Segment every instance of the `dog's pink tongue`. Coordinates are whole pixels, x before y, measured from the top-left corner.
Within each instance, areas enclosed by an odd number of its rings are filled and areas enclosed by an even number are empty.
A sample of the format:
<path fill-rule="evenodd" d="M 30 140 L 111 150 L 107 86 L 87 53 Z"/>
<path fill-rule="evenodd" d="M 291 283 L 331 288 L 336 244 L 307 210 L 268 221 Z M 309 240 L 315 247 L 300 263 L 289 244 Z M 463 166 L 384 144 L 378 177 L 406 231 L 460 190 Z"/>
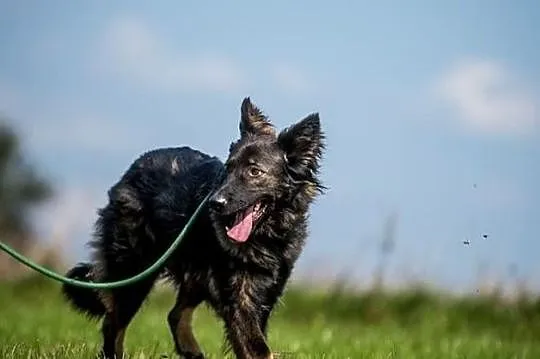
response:
<path fill-rule="evenodd" d="M 247 241 L 252 229 L 253 225 L 254 214 L 253 207 L 250 207 L 244 212 L 238 215 L 232 227 L 233 228 L 228 229 L 227 234 L 229 237 L 238 242 L 243 242 Z"/>

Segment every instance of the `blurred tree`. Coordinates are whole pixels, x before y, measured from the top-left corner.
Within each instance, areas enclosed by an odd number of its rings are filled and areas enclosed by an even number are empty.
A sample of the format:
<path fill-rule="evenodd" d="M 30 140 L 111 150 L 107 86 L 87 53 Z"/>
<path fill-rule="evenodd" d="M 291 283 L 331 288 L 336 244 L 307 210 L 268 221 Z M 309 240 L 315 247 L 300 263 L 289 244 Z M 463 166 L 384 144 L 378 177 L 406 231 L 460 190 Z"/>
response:
<path fill-rule="evenodd" d="M 0 239 L 19 249 L 24 248 L 32 238 L 28 221 L 28 215 L 31 208 L 49 198 L 52 193 L 49 184 L 35 172 L 34 168 L 26 162 L 22 153 L 18 136 L 8 124 L 7 119 L 0 117 Z"/>

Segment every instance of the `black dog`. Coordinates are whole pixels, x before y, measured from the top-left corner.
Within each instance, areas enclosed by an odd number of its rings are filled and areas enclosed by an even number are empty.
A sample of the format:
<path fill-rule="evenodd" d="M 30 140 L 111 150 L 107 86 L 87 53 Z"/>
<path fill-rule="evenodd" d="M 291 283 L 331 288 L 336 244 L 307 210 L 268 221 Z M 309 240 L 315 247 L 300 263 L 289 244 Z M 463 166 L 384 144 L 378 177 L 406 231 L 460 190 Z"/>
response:
<path fill-rule="evenodd" d="M 318 113 L 310 116 L 277 134 L 265 115 L 246 98 L 241 105 L 240 140 L 231 144 L 229 157 L 224 164 L 217 159 L 187 147 L 154 150 L 138 158 L 109 193 L 109 204 L 99 211 L 95 239 L 91 244 L 96 249 L 92 263 L 79 264 L 68 272 L 68 277 L 86 280 L 109 281 L 124 279 L 144 270 L 164 252 L 180 232 L 195 209 L 208 193 L 214 192 L 207 205 L 162 272 L 178 286 L 177 302 L 167 317 L 178 353 L 186 358 L 204 358 L 191 329 L 192 312 L 201 302 L 206 301 L 224 321 L 228 342 L 238 358 L 273 358 L 266 340 L 268 318 L 284 288 L 306 239 L 309 205 L 324 188 L 317 177 L 324 144 Z M 107 358 L 122 357 L 124 332 L 157 279 L 157 275 L 130 286 L 108 291 L 96 291 L 64 285 L 63 292 L 75 307 L 94 317 L 104 316 L 102 355 Z"/>

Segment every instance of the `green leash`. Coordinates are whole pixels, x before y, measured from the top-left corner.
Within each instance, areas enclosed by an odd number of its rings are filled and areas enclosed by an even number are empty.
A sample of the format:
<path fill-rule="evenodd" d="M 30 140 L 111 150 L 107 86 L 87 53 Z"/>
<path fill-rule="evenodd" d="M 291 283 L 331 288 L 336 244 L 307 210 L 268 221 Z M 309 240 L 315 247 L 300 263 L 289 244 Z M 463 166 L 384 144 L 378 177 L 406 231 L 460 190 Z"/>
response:
<path fill-rule="evenodd" d="M 104 282 L 98 283 L 81 281 L 63 276 L 44 267 L 32 261 L 28 258 L 17 252 L 14 249 L 0 241 L 0 249 L 2 250 L 23 264 L 31 268 L 49 278 L 62 283 L 78 287 L 93 289 L 111 289 L 130 285 L 144 279 L 161 267 L 167 259 L 171 256 L 194 223 L 211 194 L 210 192 L 203 200 L 192 215 L 185 226 L 175 240 L 163 255 L 152 265 L 142 272 L 129 278 L 112 282 Z"/>

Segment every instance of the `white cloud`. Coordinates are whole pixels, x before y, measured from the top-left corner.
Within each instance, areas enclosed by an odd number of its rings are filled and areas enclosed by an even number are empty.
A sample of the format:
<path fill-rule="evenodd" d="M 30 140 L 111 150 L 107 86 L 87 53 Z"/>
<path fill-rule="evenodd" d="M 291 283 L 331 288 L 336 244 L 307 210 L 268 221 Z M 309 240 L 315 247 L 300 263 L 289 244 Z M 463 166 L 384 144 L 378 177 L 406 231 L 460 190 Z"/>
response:
<path fill-rule="evenodd" d="M 113 20 L 105 30 L 101 43 L 99 66 L 107 71 L 115 73 L 152 89 L 171 92 L 214 92 L 239 94 L 248 90 L 255 85 L 264 85 L 265 81 L 276 90 L 294 96 L 301 96 L 314 93 L 315 84 L 305 71 L 289 62 L 277 62 L 267 67 L 255 66 L 256 73 L 250 74 L 238 63 L 225 55 L 208 52 L 204 52 L 196 54 L 184 52 L 167 42 L 140 19 L 123 15 Z M 271 76 L 265 79 L 266 73 Z"/>
<path fill-rule="evenodd" d="M 115 19 L 106 30 L 104 38 L 104 55 L 101 61 L 102 66 L 106 66 L 108 69 L 157 89 L 169 91 L 197 92 L 201 91 L 220 92 L 234 92 L 245 85 L 247 77 L 239 66 L 230 59 L 224 56 L 207 54 L 189 55 L 173 49 L 160 41 L 159 37 L 155 34 L 141 21 L 134 18 L 124 17 Z"/>
<path fill-rule="evenodd" d="M 442 75 L 436 85 L 436 92 L 456 113 L 458 118 L 467 129 L 480 133 L 495 134 L 525 134 L 537 129 L 540 123 L 540 114 L 538 106 L 538 99 L 506 69 L 503 65 L 493 61 L 468 59 L 457 63 Z"/>
<path fill-rule="evenodd" d="M 282 62 L 283 63 L 277 63 L 272 69 L 271 73 L 273 82 L 277 89 L 291 95 L 300 95 L 313 94 L 316 89 L 315 85 L 301 69 L 291 64 Z"/>

